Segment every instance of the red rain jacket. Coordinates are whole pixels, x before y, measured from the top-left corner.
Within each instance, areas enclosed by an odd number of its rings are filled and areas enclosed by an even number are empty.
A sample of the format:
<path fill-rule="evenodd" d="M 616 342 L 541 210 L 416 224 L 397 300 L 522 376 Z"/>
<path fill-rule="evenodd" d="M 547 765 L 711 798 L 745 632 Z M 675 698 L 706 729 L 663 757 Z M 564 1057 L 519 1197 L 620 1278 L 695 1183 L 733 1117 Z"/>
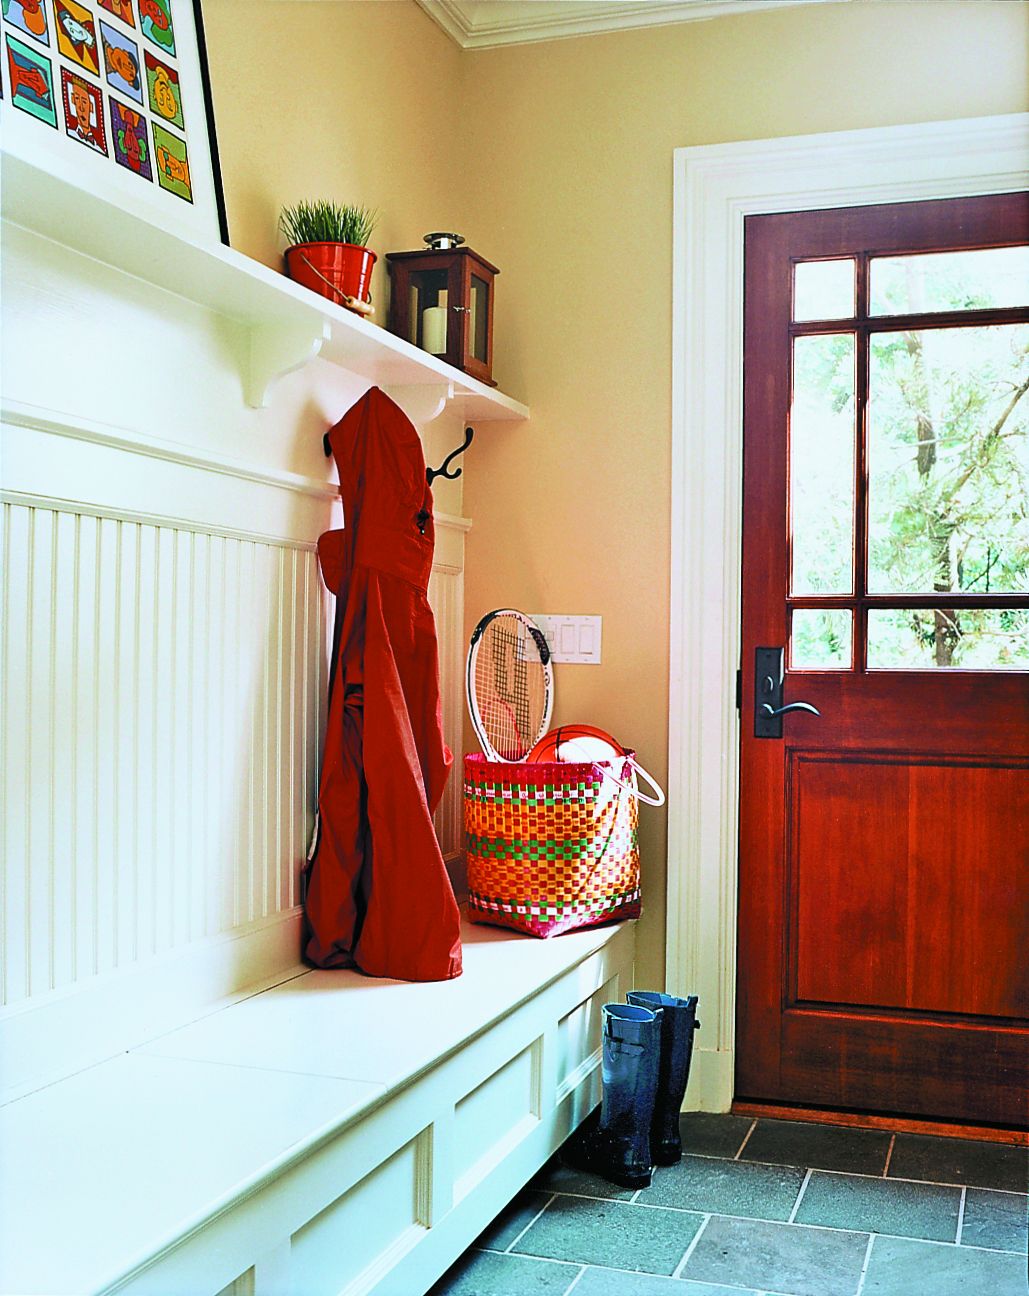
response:
<path fill-rule="evenodd" d="M 434 544 L 432 504 L 419 437 L 407 417 L 381 390 L 372 387 L 328 434 L 341 482 L 345 528 L 322 535 L 318 548 L 324 582 L 337 596 L 336 636 L 319 798 L 320 834 L 309 878 L 306 911 L 311 934 L 305 951 L 309 960 L 321 967 L 354 966 L 369 975 L 416 981 L 443 980 L 461 975 L 459 912 L 430 818 L 441 798 L 453 758 L 442 735 L 437 642 L 434 620 L 426 595 Z"/>

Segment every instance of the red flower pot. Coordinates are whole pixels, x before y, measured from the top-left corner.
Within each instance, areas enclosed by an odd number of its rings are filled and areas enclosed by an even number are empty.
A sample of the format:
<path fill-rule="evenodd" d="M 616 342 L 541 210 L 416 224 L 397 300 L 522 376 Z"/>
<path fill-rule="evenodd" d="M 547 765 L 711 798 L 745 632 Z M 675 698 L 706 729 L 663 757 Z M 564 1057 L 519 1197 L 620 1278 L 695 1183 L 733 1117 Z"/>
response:
<path fill-rule="evenodd" d="M 285 251 L 286 270 L 290 278 L 317 293 L 352 309 L 352 302 L 366 304 L 361 314 L 369 314 L 370 286 L 372 268 L 377 255 L 366 247 L 336 242 L 316 242 L 292 246 Z"/>

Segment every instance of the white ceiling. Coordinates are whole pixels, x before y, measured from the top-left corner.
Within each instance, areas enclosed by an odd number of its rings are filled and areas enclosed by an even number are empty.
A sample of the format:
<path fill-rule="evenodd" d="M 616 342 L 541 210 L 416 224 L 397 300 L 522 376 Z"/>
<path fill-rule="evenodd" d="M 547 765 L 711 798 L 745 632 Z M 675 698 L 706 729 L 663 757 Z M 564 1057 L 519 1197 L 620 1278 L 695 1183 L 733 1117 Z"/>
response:
<path fill-rule="evenodd" d="M 746 13 L 788 5 L 829 2 L 825 0 L 416 0 L 419 4 L 462 49 L 473 49 L 542 41 L 636 27 L 646 27 L 706 19 L 727 14 Z"/>

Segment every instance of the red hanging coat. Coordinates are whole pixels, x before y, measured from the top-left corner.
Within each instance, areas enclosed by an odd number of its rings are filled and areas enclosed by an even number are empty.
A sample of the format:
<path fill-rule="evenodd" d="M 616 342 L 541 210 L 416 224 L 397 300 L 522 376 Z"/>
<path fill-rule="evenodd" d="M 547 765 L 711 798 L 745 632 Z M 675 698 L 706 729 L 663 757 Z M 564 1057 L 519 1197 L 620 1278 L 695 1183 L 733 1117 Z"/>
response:
<path fill-rule="evenodd" d="M 426 595 L 434 544 L 432 504 L 419 437 L 407 417 L 381 390 L 372 387 L 328 434 L 340 477 L 345 527 L 320 537 L 319 556 L 325 583 L 337 596 L 336 638 L 319 797 L 320 835 L 309 878 L 306 911 L 311 932 L 306 957 L 321 967 L 355 966 L 369 975 L 416 981 L 440 980 L 460 976 L 462 965 L 458 909 L 430 818 L 441 798 L 453 758 L 442 734 L 437 641 L 434 620 Z"/>

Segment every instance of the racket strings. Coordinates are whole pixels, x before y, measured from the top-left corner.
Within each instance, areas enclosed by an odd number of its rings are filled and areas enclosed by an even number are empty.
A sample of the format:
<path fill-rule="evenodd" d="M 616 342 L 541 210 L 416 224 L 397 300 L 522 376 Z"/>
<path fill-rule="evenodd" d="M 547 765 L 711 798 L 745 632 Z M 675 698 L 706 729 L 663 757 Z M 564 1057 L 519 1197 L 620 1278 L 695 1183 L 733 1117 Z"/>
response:
<path fill-rule="evenodd" d="M 547 697 L 546 674 L 537 645 L 518 619 L 498 617 L 485 630 L 476 661 L 475 676 L 476 700 L 483 725 L 492 745 L 502 759 L 521 760 L 536 740 L 545 714 Z"/>

